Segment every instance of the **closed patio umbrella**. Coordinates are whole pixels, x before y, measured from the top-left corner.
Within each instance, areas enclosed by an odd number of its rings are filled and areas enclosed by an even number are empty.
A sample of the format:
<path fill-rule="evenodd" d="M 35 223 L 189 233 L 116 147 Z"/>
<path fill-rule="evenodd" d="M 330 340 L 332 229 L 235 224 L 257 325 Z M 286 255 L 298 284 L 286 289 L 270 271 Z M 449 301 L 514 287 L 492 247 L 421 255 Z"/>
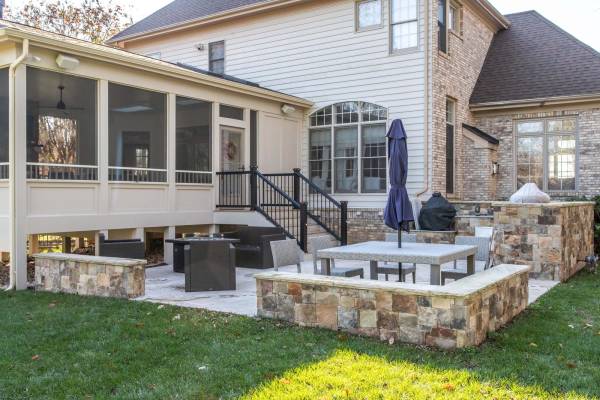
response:
<path fill-rule="evenodd" d="M 384 216 L 385 224 L 389 227 L 398 231 L 398 247 L 402 248 L 402 230 L 409 232 L 410 227 L 409 224 L 414 221 L 414 217 L 406 186 L 408 171 L 408 161 L 407 136 L 401 119 L 395 119 L 392 124 L 387 135 L 388 139 L 389 175 L 391 188 L 389 193 L 387 205 L 385 209 Z M 402 280 L 402 264 L 399 264 L 400 280 Z"/>

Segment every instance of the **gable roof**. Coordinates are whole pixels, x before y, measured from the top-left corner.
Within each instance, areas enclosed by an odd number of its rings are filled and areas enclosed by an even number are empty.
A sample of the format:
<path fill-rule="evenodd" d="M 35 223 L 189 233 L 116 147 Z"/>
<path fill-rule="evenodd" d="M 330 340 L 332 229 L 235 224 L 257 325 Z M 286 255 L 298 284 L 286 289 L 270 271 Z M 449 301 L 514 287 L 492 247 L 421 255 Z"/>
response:
<path fill-rule="evenodd" d="M 216 14 L 261 3 L 272 1 L 273 0 L 174 0 L 171 3 L 142 20 L 130 26 L 110 39 L 109 42 L 114 42 L 141 34 L 160 30 L 179 25 Z"/>
<path fill-rule="evenodd" d="M 471 98 L 471 105 L 489 105 L 501 103 L 521 102 L 600 94 L 600 53 L 577 39 L 535 11 L 506 15 L 511 24 L 510 28 L 498 33 L 493 41 Z"/>
<path fill-rule="evenodd" d="M 491 144 L 498 145 L 499 145 L 500 141 L 498 139 L 491 135 L 473 126 L 463 123 L 463 127 L 480 138 L 486 141 Z"/>

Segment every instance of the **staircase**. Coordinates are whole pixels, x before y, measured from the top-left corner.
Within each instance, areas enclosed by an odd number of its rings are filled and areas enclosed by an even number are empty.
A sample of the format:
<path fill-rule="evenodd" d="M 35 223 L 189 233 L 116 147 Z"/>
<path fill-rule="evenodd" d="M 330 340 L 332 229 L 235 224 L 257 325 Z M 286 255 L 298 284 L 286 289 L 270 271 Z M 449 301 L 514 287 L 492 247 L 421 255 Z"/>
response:
<path fill-rule="evenodd" d="M 245 209 L 258 212 L 274 225 L 283 229 L 288 237 L 297 240 L 299 246 L 307 253 L 311 250 L 308 245 L 310 237 L 321 235 L 330 235 L 343 245 L 347 243 L 347 203 L 337 201 L 314 184 L 297 169 L 291 173 L 269 174 L 262 174 L 255 167 L 249 171 L 217 172 L 219 184 L 219 200 L 216 208 L 223 210 L 230 209 Z"/>

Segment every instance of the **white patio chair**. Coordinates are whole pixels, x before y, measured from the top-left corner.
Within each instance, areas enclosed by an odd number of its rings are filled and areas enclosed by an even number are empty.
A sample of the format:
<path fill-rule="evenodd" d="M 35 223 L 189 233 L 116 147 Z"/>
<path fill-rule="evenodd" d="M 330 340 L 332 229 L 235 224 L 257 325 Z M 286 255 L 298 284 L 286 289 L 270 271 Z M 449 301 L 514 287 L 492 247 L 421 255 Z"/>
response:
<path fill-rule="evenodd" d="M 490 268 L 494 266 L 494 261 L 495 239 L 495 227 L 475 227 L 475 237 L 484 237 L 490 239 L 490 250 L 489 265 L 486 266 L 486 269 Z"/>
<path fill-rule="evenodd" d="M 318 265 L 319 259 L 317 254 L 319 250 L 339 247 L 339 243 L 334 239 L 332 237 L 323 235 L 310 238 L 309 241 L 309 245 L 312 249 L 313 263 L 314 274 L 316 275 L 325 273 L 319 269 Z M 337 268 L 335 264 L 335 260 L 330 260 L 331 264 L 331 276 L 350 277 L 361 276 L 359 277 L 364 278 L 364 269 L 359 267 Z"/>
<path fill-rule="evenodd" d="M 271 241 L 270 244 L 272 253 L 274 270 L 277 271 L 281 267 L 293 265 L 296 264 L 298 273 L 301 273 L 301 266 L 304 256 L 298 245 L 297 241 L 292 239 L 277 241 Z"/>
<path fill-rule="evenodd" d="M 477 271 L 477 262 L 483 262 L 483 270 L 488 270 L 490 263 L 490 246 L 491 238 L 485 237 L 461 236 L 457 236 L 455 242 L 456 245 L 462 245 L 477 246 L 477 251 L 475 255 L 475 271 Z M 443 268 L 441 272 L 441 282 L 444 286 L 446 279 L 458 280 L 468 276 L 467 269 L 466 260 L 460 260 L 460 267 L 458 267 L 458 262 L 455 262 L 453 268 Z"/>

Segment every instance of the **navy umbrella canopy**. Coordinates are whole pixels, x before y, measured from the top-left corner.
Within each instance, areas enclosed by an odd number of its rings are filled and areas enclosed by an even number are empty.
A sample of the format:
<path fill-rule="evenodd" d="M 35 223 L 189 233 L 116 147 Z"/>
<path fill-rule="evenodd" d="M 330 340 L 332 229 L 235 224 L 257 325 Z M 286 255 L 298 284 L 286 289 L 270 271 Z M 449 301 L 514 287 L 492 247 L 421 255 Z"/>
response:
<path fill-rule="evenodd" d="M 402 121 L 398 119 L 393 121 L 391 126 L 387 135 L 388 139 L 389 174 L 391 187 L 388 198 L 388 202 L 384 214 L 385 225 L 393 229 L 399 231 L 399 247 L 401 247 L 401 230 L 409 232 L 410 222 L 414 222 L 414 217 L 410 201 L 406 187 L 408 172 L 408 160 L 407 137 Z"/>

